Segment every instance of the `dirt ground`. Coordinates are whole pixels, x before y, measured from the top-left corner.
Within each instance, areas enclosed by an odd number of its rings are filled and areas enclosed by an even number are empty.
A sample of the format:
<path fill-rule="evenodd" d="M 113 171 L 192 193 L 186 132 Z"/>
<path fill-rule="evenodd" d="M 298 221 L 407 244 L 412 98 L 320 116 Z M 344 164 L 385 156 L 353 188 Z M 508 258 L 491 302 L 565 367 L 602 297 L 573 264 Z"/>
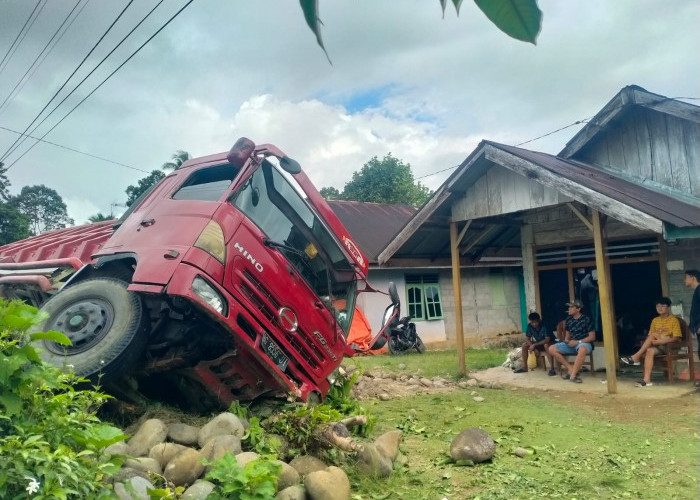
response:
<path fill-rule="evenodd" d="M 358 399 L 391 399 L 421 394 L 434 394 L 458 390 L 471 391 L 486 387 L 508 390 L 517 390 L 547 393 L 558 400 L 589 407 L 593 404 L 600 411 L 619 421 L 634 421 L 642 410 L 646 417 L 653 420 L 655 414 L 661 422 L 667 414 L 698 416 L 700 408 L 700 393 L 689 381 L 678 381 L 670 385 L 663 379 L 653 379 L 653 386 L 640 388 L 633 385 L 641 376 L 635 368 L 620 372 L 617 377 L 617 392 L 609 395 L 605 372 L 590 373 L 584 372 L 580 375 L 584 383 L 578 384 L 563 380 L 560 376 L 550 376 L 542 369 L 516 375 L 511 369 L 499 366 L 480 371 L 471 372 L 468 377 L 474 381 L 453 382 L 436 377 L 427 379 L 416 376 L 376 372 L 363 374 L 353 392 Z"/>

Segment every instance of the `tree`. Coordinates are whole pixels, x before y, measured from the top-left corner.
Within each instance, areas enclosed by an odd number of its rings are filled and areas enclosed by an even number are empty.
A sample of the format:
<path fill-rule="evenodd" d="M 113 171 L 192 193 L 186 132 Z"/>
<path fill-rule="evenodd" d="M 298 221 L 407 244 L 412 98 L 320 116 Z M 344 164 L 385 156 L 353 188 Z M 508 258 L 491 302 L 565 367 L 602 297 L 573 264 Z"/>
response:
<path fill-rule="evenodd" d="M 182 164 L 187 160 L 191 159 L 191 155 L 186 151 L 181 150 L 177 150 L 171 157 L 171 161 L 164 163 L 161 168 L 166 171 L 171 171 L 179 169 Z"/>
<path fill-rule="evenodd" d="M 105 215 L 100 212 L 96 213 L 98 214 L 93 215 L 88 218 L 88 222 L 93 223 L 112 220 L 115 217 L 113 217 L 109 215 Z"/>
<path fill-rule="evenodd" d="M 10 197 L 9 190 L 10 182 L 6 175 L 6 168 L 4 168 L 4 163 L 0 161 L 0 202 L 8 201 Z"/>
<path fill-rule="evenodd" d="M 515 39 L 535 44 L 541 28 L 542 13 L 538 7 L 536 0 L 474 0 L 479 9 L 503 32 Z M 323 43 L 320 30 L 322 23 L 319 17 L 319 0 L 299 0 L 307 24 L 315 36 L 318 44 L 324 52 L 328 55 Z M 463 0 L 451 0 L 459 17 L 460 8 Z M 447 0 L 439 0 L 444 14 L 446 8 Z"/>
<path fill-rule="evenodd" d="M 160 170 L 154 170 L 147 176 L 138 181 L 137 185 L 129 185 L 126 190 L 127 198 L 126 205 L 129 206 L 140 196 L 147 191 L 165 177 L 165 173 Z"/>
<path fill-rule="evenodd" d="M 431 192 L 427 187 L 415 182 L 410 165 L 394 157 L 390 153 L 380 160 L 375 156 L 366 163 L 359 172 L 354 172 L 351 180 L 346 184 L 341 194 L 334 188 L 322 188 L 321 193 L 325 198 L 327 194 L 336 197 L 326 199 L 336 199 L 393 204 L 421 205 L 430 197 Z"/>
<path fill-rule="evenodd" d="M 0 203 L 0 246 L 29 237 L 31 234 L 29 228 L 29 219 L 15 208 L 7 203 Z"/>
<path fill-rule="evenodd" d="M 19 195 L 11 199 L 10 204 L 29 219 L 29 223 L 30 229 L 35 235 L 48 230 L 63 228 L 69 225 L 73 225 L 74 221 L 68 215 L 66 205 L 59 194 L 54 190 L 43 185 L 24 186 Z"/>
<path fill-rule="evenodd" d="M 342 199 L 342 193 L 339 192 L 337 188 L 333 187 L 324 187 L 320 189 L 320 193 L 323 198 L 327 200 L 338 200 Z"/>

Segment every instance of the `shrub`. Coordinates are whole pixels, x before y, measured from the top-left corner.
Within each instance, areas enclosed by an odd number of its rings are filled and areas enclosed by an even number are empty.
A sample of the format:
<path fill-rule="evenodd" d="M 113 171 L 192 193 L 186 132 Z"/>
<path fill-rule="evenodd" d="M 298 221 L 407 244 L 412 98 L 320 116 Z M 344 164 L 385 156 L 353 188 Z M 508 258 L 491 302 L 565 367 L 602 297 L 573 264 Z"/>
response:
<path fill-rule="evenodd" d="M 30 328 L 41 321 L 41 314 L 34 308 L 19 301 L 0 301 L 0 498 L 7 499 L 31 498 L 36 499 L 92 499 L 115 498 L 105 480 L 120 468 L 120 457 L 110 457 L 102 452 L 103 448 L 125 438 L 120 430 L 102 422 L 94 414 L 108 396 L 96 390 L 77 390 L 76 385 L 88 383 L 86 380 L 42 362 L 31 342 L 42 339 L 47 339 L 67 345 L 70 341 L 60 332 L 46 332 L 28 333 Z"/>

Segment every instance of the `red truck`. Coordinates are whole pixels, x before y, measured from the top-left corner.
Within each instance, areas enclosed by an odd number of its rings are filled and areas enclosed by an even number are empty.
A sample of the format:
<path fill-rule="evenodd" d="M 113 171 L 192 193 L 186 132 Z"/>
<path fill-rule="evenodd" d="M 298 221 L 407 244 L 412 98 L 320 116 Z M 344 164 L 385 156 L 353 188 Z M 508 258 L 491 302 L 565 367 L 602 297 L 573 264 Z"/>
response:
<path fill-rule="evenodd" d="M 264 394 L 293 394 L 303 400 L 323 398 L 344 355 L 353 355 L 346 341 L 359 285 L 366 284 L 367 259 L 297 163 L 271 144 L 257 145 L 241 137 L 229 152 L 189 160 L 135 202 L 119 220 L 53 231 L 0 247 L 0 297 L 25 300 L 49 314 L 39 329 L 63 331 L 71 341 L 70 347 L 42 340 L 43 358 L 58 366 L 71 365 L 78 375 L 123 387 L 125 374 L 142 389 L 170 394 L 176 400 L 194 405 L 213 400 L 228 406 L 233 400 L 249 400 Z"/>

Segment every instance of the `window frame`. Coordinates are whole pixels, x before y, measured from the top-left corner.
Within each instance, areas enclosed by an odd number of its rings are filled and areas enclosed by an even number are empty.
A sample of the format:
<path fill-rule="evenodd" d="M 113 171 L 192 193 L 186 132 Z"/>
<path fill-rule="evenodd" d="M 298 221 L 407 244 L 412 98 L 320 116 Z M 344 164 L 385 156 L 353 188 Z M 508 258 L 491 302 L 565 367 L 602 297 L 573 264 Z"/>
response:
<path fill-rule="evenodd" d="M 412 307 L 415 313 L 416 307 L 420 307 L 421 314 L 415 316 L 411 315 L 412 320 L 427 321 L 439 320 L 444 319 L 444 307 L 442 303 L 442 295 L 439 283 L 439 275 L 435 274 L 425 274 L 421 275 L 407 275 L 404 277 L 405 281 L 405 290 L 407 310 L 410 313 Z M 412 290 L 417 290 L 420 294 L 420 300 L 410 300 Z M 429 291 L 434 289 L 434 292 Z M 439 310 L 439 315 L 436 311 Z"/>

